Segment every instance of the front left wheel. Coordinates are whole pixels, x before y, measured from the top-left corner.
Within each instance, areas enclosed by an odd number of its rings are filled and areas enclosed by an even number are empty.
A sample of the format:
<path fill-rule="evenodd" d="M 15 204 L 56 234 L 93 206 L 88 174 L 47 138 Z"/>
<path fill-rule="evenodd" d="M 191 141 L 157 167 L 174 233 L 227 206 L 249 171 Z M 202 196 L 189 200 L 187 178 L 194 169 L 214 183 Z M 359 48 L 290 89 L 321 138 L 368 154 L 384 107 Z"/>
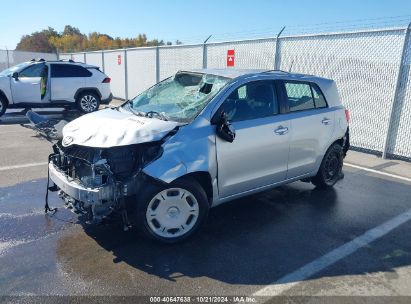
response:
<path fill-rule="evenodd" d="M 165 186 L 149 185 L 144 189 L 144 193 L 138 201 L 137 223 L 145 235 L 165 243 L 175 243 L 184 240 L 191 236 L 199 230 L 207 217 L 209 208 L 208 200 L 205 191 L 196 181 L 189 179 L 181 179 Z"/>
<path fill-rule="evenodd" d="M 79 95 L 77 99 L 77 105 L 80 111 L 87 114 L 98 110 L 100 103 L 100 98 L 96 93 L 92 92 L 84 92 Z"/>

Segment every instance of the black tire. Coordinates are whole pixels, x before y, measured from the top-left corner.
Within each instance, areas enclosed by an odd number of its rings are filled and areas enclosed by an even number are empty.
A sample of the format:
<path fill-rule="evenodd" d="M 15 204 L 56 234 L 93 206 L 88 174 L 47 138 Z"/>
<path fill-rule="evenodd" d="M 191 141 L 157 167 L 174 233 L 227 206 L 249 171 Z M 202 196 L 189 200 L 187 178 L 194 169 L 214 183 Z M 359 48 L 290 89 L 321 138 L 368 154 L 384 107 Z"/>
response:
<path fill-rule="evenodd" d="M 79 94 L 76 100 L 77 108 L 83 113 L 87 114 L 98 110 L 100 105 L 101 100 L 99 96 L 94 92 L 90 91 L 86 91 Z"/>
<path fill-rule="evenodd" d="M 7 101 L 4 96 L 0 95 L 0 116 L 1 116 L 6 112 L 7 106 Z"/>
<path fill-rule="evenodd" d="M 184 240 L 190 237 L 200 230 L 204 223 L 208 215 L 209 205 L 206 193 L 199 183 L 194 180 L 186 178 L 181 178 L 167 185 L 149 184 L 145 187 L 143 187 L 143 192 L 141 196 L 137 197 L 137 210 L 135 218 L 137 226 L 146 237 L 157 240 L 164 243 L 176 243 Z M 163 191 L 171 190 L 176 188 L 180 188 L 187 191 L 194 196 L 198 204 L 198 215 L 192 227 L 181 235 L 174 237 L 170 235 L 166 237 L 159 235 L 152 229 L 153 223 L 148 224 L 147 215 L 150 204 L 155 198 L 159 194 Z M 167 233 L 173 229 L 169 229 L 165 232 Z M 169 209 L 173 208 L 171 203 Z M 164 203 L 168 203 L 166 199 Z M 160 227 L 157 231 L 161 231 Z"/>
<path fill-rule="evenodd" d="M 316 176 L 312 179 L 312 183 L 317 187 L 321 189 L 328 188 L 334 186 L 336 182 L 340 179 L 342 175 L 343 157 L 343 149 L 340 144 L 334 143 L 327 151 L 323 159 L 318 172 Z"/>

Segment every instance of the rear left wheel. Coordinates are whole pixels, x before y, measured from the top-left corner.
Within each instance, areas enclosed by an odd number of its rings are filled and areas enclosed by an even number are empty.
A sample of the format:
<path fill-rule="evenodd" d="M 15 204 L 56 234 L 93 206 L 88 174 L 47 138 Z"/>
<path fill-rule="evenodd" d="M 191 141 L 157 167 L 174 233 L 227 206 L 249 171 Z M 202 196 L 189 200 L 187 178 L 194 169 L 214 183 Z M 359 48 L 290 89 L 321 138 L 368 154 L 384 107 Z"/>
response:
<path fill-rule="evenodd" d="M 343 159 L 343 149 L 341 145 L 335 142 L 327 151 L 323 159 L 318 172 L 316 176 L 312 179 L 312 183 L 317 187 L 322 189 L 334 186 L 337 181 L 341 179 L 342 175 Z"/>
<path fill-rule="evenodd" d="M 90 113 L 98 110 L 100 103 L 100 98 L 96 93 L 92 92 L 84 92 L 79 95 L 77 99 L 77 105 L 80 111 L 84 113 Z"/>

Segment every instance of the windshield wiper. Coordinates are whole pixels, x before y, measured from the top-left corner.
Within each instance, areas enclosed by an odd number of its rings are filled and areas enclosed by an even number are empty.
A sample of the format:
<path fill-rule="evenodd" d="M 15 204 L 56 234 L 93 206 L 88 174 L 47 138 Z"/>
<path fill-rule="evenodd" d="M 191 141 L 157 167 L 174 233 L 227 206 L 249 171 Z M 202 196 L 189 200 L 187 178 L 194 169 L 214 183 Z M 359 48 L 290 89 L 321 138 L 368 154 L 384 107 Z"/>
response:
<path fill-rule="evenodd" d="M 170 119 L 163 113 L 158 112 L 154 111 L 149 111 L 145 113 L 145 116 L 151 118 L 154 116 L 156 116 L 161 119 L 167 121 Z"/>
<path fill-rule="evenodd" d="M 146 115 L 146 113 L 144 112 L 142 112 L 134 110 L 134 109 L 131 104 L 130 102 L 126 102 L 128 103 L 126 104 L 128 108 L 128 110 L 134 114 L 134 115 L 139 116 L 145 117 Z"/>

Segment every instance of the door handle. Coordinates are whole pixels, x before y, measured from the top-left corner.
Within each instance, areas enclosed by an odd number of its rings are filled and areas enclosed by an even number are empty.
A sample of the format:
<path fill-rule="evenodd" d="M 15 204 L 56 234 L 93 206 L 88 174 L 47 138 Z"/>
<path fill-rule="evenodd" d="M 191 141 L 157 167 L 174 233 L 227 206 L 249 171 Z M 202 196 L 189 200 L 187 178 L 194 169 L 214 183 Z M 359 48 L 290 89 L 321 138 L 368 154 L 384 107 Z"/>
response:
<path fill-rule="evenodd" d="M 287 127 L 283 127 L 281 126 L 277 128 L 274 132 L 279 135 L 283 135 L 287 133 L 288 133 L 288 129 Z"/>
<path fill-rule="evenodd" d="M 329 125 L 331 121 L 331 119 L 325 118 L 322 120 L 322 123 L 325 125 Z"/>

